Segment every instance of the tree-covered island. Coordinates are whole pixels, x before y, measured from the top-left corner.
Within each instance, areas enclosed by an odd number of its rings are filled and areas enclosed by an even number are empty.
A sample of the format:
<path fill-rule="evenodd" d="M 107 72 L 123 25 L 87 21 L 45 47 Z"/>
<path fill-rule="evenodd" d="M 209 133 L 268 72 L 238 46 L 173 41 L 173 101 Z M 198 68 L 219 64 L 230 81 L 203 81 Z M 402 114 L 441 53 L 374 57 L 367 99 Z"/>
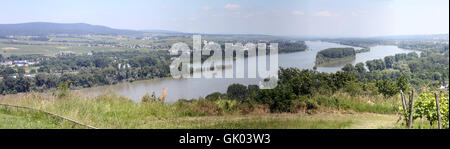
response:
<path fill-rule="evenodd" d="M 316 66 L 330 66 L 354 60 L 356 55 L 356 52 L 354 48 L 328 48 L 330 49 L 326 49 L 319 52 L 318 53 L 316 57 Z"/>

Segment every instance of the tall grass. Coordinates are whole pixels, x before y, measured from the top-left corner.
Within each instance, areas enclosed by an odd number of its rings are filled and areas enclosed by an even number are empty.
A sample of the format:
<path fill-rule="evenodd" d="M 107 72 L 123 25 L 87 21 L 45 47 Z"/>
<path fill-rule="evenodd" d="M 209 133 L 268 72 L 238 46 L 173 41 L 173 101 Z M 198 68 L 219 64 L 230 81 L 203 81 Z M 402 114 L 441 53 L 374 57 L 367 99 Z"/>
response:
<path fill-rule="evenodd" d="M 32 107 L 57 114 L 80 121 L 98 128 L 207 128 L 252 128 L 256 127 L 263 128 L 304 128 L 288 124 L 300 123 L 306 127 L 317 125 L 324 128 L 339 128 L 348 126 L 351 122 L 344 120 L 337 122 L 323 120 L 311 121 L 306 121 L 299 119 L 290 120 L 257 118 L 247 119 L 240 121 L 227 121 L 221 120 L 229 117 L 251 115 L 270 115 L 270 111 L 267 105 L 263 105 L 254 103 L 240 103 L 236 101 L 228 100 L 211 100 L 201 99 L 188 101 L 184 100 L 169 104 L 164 102 L 154 101 L 138 103 L 132 101 L 124 97 L 118 96 L 113 93 L 109 93 L 92 98 L 88 98 L 77 94 L 71 93 L 61 97 L 54 95 L 39 93 L 25 93 L 23 94 L 0 96 L 0 103 L 5 103 Z M 343 93 L 337 93 L 331 96 L 319 95 L 303 98 L 298 100 L 305 110 L 298 110 L 297 113 L 310 113 L 307 111 L 313 111 L 317 112 L 326 111 L 343 111 L 377 113 L 394 113 L 398 103 L 395 98 L 384 99 L 383 97 L 363 96 L 353 96 Z M 7 108 L 0 106 L 0 120 L 2 120 L 0 128 L 7 128 L 14 127 L 14 122 L 18 125 L 23 125 L 25 121 L 40 122 L 31 124 L 26 127 L 16 127 L 19 128 L 83 128 L 72 123 L 40 113 L 26 110 Z M 214 122 L 198 120 L 194 118 L 203 117 L 219 117 Z M 336 125 L 329 125 L 324 123 L 335 123 Z M 254 125 L 254 127 L 248 127 L 247 125 Z"/>
<path fill-rule="evenodd" d="M 385 98 L 382 96 L 366 96 L 362 95 L 356 96 L 352 96 L 347 93 L 338 92 L 338 93 L 331 95 L 333 96 L 321 95 L 315 95 L 309 100 L 317 104 L 318 104 L 319 108 L 323 109 L 340 110 L 344 110 L 356 112 L 365 112 L 383 114 L 393 114 L 397 112 L 400 103 L 400 99 L 396 97 Z"/>
<path fill-rule="evenodd" d="M 125 126 L 128 128 L 135 128 L 139 127 L 139 123 L 144 120 L 157 120 L 163 118 L 167 118 L 178 117 L 175 108 L 166 103 L 161 102 L 145 103 L 136 103 L 123 97 L 117 96 L 111 93 L 95 97 L 96 98 L 91 99 L 73 95 L 58 99 L 46 99 L 36 93 L 28 93 L 30 94 L 19 95 L 15 95 L 16 98 L 11 98 L 1 99 L 0 102 L 33 107 L 50 112 L 59 114 L 60 115 L 78 120 L 85 123 L 101 128 L 122 128 Z M 29 113 L 28 111 L 23 113 Z"/>

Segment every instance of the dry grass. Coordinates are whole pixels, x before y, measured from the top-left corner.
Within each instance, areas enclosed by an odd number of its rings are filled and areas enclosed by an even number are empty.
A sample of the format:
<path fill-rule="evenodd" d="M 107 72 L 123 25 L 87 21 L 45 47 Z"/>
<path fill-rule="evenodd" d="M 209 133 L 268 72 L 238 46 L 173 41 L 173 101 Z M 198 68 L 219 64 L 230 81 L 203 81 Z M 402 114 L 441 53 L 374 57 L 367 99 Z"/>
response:
<path fill-rule="evenodd" d="M 59 99 L 53 96 L 52 93 L 27 93 L 23 94 L 0 96 L 0 103 L 4 103 L 27 106 L 33 107 L 74 119 L 98 128 L 126 129 L 159 129 L 163 128 L 176 129 L 180 128 L 193 129 L 204 128 L 213 129 L 217 128 L 232 129 L 308 129 L 312 128 L 319 129 L 372 128 L 393 128 L 398 116 L 382 114 L 372 114 L 378 112 L 369 112 L 379 110 L 384 113 L 389 102 L 381 99 L 365 99 L 365 97 L 352 97 L 346 94 L 336 94 L 331 97 L 316 97 L 310 98 L 320 104 L 319 109 L 315 110 L 314 114 L 307 114 L 303 111 L 298 113 L 271 114 L 269 109 L 266 105 L 244 104 L 238 104 L 231 101 L 220 101 L 201 100 L 186 102 L 178 102 L 171 104 L 159 102 L 136 103 L 123 97 L 110 93 L 92 98 L 84 97 L 74 93 Z M 0 106 L 0 128 L 84 128 L 64 121 L 41 114 L 28 111 L 6 109 Z"/>

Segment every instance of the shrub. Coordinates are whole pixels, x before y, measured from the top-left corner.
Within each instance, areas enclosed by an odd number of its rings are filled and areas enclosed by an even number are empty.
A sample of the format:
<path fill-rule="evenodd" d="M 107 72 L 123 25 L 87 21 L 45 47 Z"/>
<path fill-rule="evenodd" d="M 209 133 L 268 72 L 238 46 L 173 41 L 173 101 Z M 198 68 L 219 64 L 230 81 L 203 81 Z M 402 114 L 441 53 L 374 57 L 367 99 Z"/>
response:
<path fill-rule="evenodd" d="M 428 91 L 424 91 L 419 97 L 417 101 L 414 106 L 414 113 L 413 117 L 414 119 L 421 118 L 425 117 L 430 123 L 431 127 L 438 120 L 437 113 L 436 101 L 435 96 L 432 92 Z M 440 110 L 442 125 L 445 128 L 449 128 L 449 102 L 448 95 L 446 96 L 441 96 L 443 95 L 439 96 Z M 408 112 L 403 112 L 407 114 L 404 116 L 409 116 Z"/>
<path fill-rule="evenodd" d="M 142 102 L 147 102 L 156 101 L 157 99 L 155 93 L 153 92 L 151 96 L 147 93 L 142 97 Z"/>
<path fill-rule="evenodd" d="M 226 99 L 227 95 L 225 94 L 219 93 L 221 92 L 215 92 L 213 93 L 212 93 L 206 96 L 205 99 L 210 100 L 215 100 Z"/>
<path fill-rule="evenodd" d="M 379 80 L 381 81 L 377 81 L 376 85 L 380 93 L 381 93 L 386 97 L 390 97 L 398 93 L 399 92 L 399 88 L 397 86 L 395 82 L 388 80 Z"/>
<path fill-rule="evenodd" d="M 221 113 L 225 113 L 234 112 L 237 108 L 238 102 L 234 100 L 218 100 L 216 101 L 215 102 L 216 106 L 217 104 L 218 109 Z"/>
<path fill-rule="evenodd" d="M 248 96 L 248 91 L 247 87 L 241 84 L 233 84 L 229 86 L 227 90 L 227 95 L 229 99 L 241 101 L 245 101 Z"/>
<path fill-rule="evenodd" d="M 263 90 L 260 91 L 257 97 L 257 99 L 260 103 L 267 104 L 271 107 L 270 108 L 271 112 L 287 112 L 294 111 L 292 108 L 291 103 L 292 105 L 292 100 L 295 100 L 296 96 L 293 92 L 292 89 L 285 85 L 278 85 L 275 89 Z"/>
<path fill-rule="evenodd" d="M 66 81 L 61 83 L 58 85 L 58 92 L 57 97 L 60 98 L 64 98 L 70 95 L 70 92 L 69 87 L 70 81 Z"/>

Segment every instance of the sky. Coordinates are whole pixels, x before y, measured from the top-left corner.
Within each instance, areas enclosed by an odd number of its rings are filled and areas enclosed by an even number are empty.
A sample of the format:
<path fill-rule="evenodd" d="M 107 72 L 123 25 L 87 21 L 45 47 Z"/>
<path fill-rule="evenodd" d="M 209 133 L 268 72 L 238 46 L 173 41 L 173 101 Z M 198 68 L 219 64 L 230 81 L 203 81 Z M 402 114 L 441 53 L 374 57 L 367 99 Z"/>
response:
<path fill-rule="evenodd" d="M 314 37 L 365 37 L 397 35 L 438 34 L 449 33 L 449 0 L 1 0 L 0 24 L 10 24 L 32 22 L 79 23 L 86 23 L 96 25 L 102 25 L 114 28 L 123 29 L 143 30 L 158 29 L 196 33 L 233 34 L 260 34 Z"/>

